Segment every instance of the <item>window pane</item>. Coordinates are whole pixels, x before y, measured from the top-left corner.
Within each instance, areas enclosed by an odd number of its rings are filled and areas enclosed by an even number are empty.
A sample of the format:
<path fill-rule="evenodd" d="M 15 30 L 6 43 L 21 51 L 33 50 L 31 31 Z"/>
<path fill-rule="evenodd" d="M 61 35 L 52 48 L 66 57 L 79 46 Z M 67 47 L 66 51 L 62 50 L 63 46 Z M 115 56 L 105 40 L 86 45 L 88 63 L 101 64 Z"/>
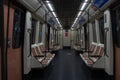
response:
<path fill-rule="evenodd" d="M 23 13 L 19 10 L 16 9 L 14 13 L 14 18 L 13 31 L 12 43 L 12 47 L 15 48 L 19 48 L 21 46 L 21 42 L 22 40 L 21 39 L 21 34 L 22 36 L 21 32 L 23 31 L 21 31 L 23 28 L 24 19 L 23 18 Z"/>
<path fill-rule="evenodd" d="M 38 20 L 32 19 L 32 44 L 35 44 L 36 30 L 36 27 L 37 21 Z"/>
<path fill-rule="evenodd" d="M 99 22 L 99 26 L 100 38 L 100 43 L 104 43 L 104 17 L 100 18 Z"/>
<path fill-rule="evenodd" d="M 39 31 L 39 38 L 38 42 L 39 44 L 42 40 L 42 28 L 43 24 L 41 23 L 40 22 Z"/>
<path fill-rule="evenodd" d="M 97 42 L 96 31 L 95 20 L 92 24 L 93 36 L 93 42 Z"/>
<path fill-rule="evenodd" d="M 116 22 L 115 20 L 116 24 L 116 41 L 118 46 L 120 46 L 120 9 L 119 9 L 117 10 L 116 11 Z"/>

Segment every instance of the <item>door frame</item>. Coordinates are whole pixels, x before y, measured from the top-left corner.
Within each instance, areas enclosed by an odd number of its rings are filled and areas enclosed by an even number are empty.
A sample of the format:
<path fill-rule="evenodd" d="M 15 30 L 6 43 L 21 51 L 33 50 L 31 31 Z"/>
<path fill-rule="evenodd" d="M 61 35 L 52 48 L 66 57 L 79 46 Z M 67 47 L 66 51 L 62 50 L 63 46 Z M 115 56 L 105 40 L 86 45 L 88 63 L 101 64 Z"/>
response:
<path fill-rule="evenodd" d="M 5 51 L 4 46 L 5 48 L 4 44 L 5 46 L 4 42 L 5 44 L 4 35 L 4 0 L 0 0 L 0 12 L 1 10 L 0 17 L 1 15 L 0 20 L 0 38 L 1 44 L 0 42 L 1 53 L 0 51 L 1 55 L 0 53 L 1 57 L 0 60 L 1 58 L 1 65 L 2 63 L 1 68 L 1 79 L 3 80 L 7 80 L 7 70 L 6 66 L 7 68 L 6 60 L 7 62 L 6 55 L 5 53 L 4 55 Z"/>

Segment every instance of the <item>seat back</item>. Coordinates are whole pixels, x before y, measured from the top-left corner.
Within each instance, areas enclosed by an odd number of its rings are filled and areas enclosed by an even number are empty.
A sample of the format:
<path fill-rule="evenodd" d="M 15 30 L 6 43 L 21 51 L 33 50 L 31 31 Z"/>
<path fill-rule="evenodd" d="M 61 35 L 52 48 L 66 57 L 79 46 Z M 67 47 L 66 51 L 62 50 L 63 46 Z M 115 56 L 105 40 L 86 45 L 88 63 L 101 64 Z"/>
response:
<path fill-rule="evenodd" d="M 91 44 L 90 48 L 89 49 L 90 51 L 94 51 L 96 46 L 97 45 Z"/>
<path fill-rule="evenodd" d="M 36 48 L 38 53 L 38 55 L 44 55 L 44 54 L 41 49 L 40 46 L 36 46 L 38 47 Z"/>
<path fill-rule="evenodd" d="M 100 51 L 101 47 L 98 45 L 95 50 L 93 54 L 94 55 L 98 55 Z"/>
<path fill-rule="evenodd" d="M 99 53 L 99 54 L 101 57 L 104 53 L 104 47 L 101 47 L 101 49 Z"/>
<path fill-rule="evenodd" d="M 36 49 L 36 47 L 32 47 L 32 55 L 34 56 L 38 56 Z"/>
<path fill-rule="evenodd" d="M 39 48 L 40 48 L 42 52 L 46 50 L 45 49 L 43 45 L 40 45 Z"/>

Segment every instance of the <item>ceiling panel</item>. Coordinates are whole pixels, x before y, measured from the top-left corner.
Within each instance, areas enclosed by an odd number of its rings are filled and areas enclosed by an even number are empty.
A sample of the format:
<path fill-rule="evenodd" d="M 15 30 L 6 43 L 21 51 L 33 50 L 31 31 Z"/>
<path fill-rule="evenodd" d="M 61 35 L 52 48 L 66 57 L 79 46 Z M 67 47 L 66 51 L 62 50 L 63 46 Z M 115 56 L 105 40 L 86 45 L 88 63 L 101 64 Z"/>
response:
<path fill-rule="evenodd" d="M 49 0 L 51 3 L 51 5 L 52 3 L 55 9 L 55 13 L 56 11 L 57 16 L 59 19 L 61 23 L 64 27 L 65 28 L 70 28 L 73 22 L 74 21 L 79 10 L 79 8 L 80 4 L 85 0 Z M 46 0 L 42 0 L 44 1 Z"/>

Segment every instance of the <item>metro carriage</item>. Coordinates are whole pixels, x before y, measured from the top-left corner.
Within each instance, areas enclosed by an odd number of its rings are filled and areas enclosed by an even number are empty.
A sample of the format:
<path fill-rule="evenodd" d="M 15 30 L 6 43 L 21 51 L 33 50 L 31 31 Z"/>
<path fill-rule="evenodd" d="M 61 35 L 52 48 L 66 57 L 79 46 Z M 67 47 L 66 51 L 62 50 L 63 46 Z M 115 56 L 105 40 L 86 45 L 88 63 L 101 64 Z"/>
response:
<path fill-rule="evenodd" d="M 120 41 L 119 37 L 120 31 L 120 1 L 118 0 L 14 0 L 0 0 L 0 80 L 120 80 L 120 53 L 119 55 L 120 47 Z"/>

